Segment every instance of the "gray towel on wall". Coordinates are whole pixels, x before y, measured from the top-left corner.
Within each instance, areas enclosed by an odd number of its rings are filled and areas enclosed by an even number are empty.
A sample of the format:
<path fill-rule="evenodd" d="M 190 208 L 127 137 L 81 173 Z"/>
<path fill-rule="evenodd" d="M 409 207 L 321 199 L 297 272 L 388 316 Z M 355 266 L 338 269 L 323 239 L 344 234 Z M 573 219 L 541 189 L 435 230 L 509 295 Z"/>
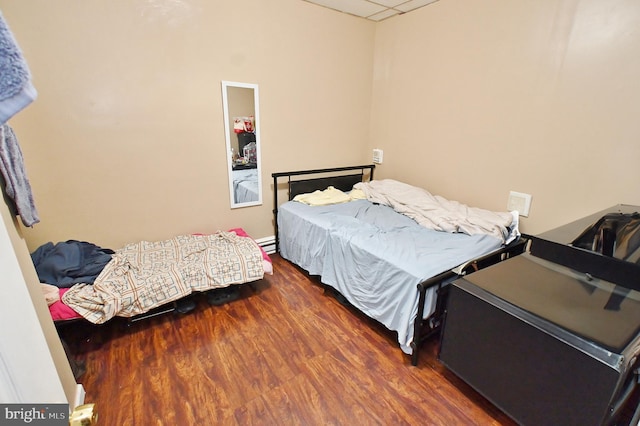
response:
<path fill-rule="evenodd" d="M 5 194 L 15 203 L 11 206 L 20 217 L 24 225 L 30 227 L 41 221 L 35 206 L 30 184 L 27 178 L 22 153 L 12 128 L 9 125 L 5 124 L 0 127 L 0 170 L 5 183 Z"/>
<path fill-rule="evenodd" d="M 13 116 L 34 101 L 37 96 L 37 92 L 32 83 L 29 69 L 15 40 L 1 13 L 0 14 L 0 124 L 4 124 Z"/>

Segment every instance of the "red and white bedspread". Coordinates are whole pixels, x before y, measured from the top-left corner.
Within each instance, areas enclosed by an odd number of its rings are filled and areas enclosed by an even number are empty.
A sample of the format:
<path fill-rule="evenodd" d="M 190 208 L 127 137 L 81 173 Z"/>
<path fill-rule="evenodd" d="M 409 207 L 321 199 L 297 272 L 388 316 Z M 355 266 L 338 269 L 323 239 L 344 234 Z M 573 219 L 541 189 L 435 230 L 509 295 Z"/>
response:
<path fill-rule="evenodd" d="M 219 231 L 211 235 L 181 235 L 165 241 L 153 242 L 144 241 L 127 245 L 116 252 L 92 285 L 76 284 L 63 294 L 62 301 L 92 323 L 101 324 L 116 316 L 129 317 L 144 313 L 154 308 L 182 298 L 192 293 L 244 283 L 262 279 L 265 273 L 263 251 L 253 239 L 238 234 L 242 232 L 229 232 Z"/>

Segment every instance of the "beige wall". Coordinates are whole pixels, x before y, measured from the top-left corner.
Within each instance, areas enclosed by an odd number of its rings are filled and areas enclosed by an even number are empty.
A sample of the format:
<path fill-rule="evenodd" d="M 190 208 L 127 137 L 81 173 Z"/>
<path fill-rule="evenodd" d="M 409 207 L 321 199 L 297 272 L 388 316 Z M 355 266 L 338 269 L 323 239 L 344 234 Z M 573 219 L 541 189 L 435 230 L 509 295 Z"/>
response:
<path fill-rule="evenodd" d="M 31 250 L 45 242 L 80 238 L 112 249 L 141 239 L 158 240 L 189 232 L 209 232 L 241 226 L 256 238 L 273 235 L 271 173 L 289 169 L 361 163 L 366 160 L 375 23 L 295 0 L 157 1 L 137 0 L 97 1 L 69 0 L 0 0 L 0 7 L 28 61 L 39 96 L 37 101 L 9 122 L 17 133 L 42 222 L 24 233 Z M 263 206 L 230 210 L 220 81 L 225 80 L 260 84 L 260 99 L 264 202 Z"/>
<path fill-rule="evenodd" d="M 438 194 L 494 210 L 505 210 L 509 190 L 533 194 L 530 216 L 522 221 L 522 230 L 535 234 L 619 203 L 640 204 L 640 54 L 640 2 L 633 0 L 572 0 L 522 1 L 500 0 L 442 0 L 417 11 L 382 22 L 376 31 L 374 77 L 370 147 L 384 148 L 384 163 L 376 172 L 379 177 L 394 177 L 420 185 Z"/>
<path fill-rule="evenodd" d="M 617 203 L 640 204 L 640 194 L 635 187 L 639 177 L 640 56 L 640 4 L 633 0 L 550 0 L 546 2 L 494 0 L 444 0 L 377 24 L 295 0 L 162 1 L 0 0 L 0 7 L 27 57 L 40 98 L 11 121 L 20 140 L 42 222 L 24 233 L 31 250 L 46 241 L 81 239 L 114 248 L 128 242 L 242 226 L 256 238 L 272 235 L 271 171 L 370 162 L 372 148 L 384 148 L 385 156 L 376 176 L 402 179 L 449 198 L 494 210 L 504 210 L 510 189 L 534 195 L 530 217 L 523 220 L 522 231 L 537 233 Z M 264 206 L 230 210 L 229 206 L 220 84 L 221 79 L 260 84 Z"/>

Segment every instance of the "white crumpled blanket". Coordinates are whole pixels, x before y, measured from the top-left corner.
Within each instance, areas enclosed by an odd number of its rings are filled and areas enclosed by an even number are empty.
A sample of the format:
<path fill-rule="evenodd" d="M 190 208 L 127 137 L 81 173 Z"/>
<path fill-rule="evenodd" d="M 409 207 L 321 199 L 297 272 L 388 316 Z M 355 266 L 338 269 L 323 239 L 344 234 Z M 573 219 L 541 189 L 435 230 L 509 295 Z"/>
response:
<path fill-rule="evenodd" d="M 390 206 L 398 212 L 412 218 L 421 225 L 434 230 L 472 235 L 477 234 L 487 234 L 495 236 L 507 244 L 519 236 L 517 212 L 495 212 L 465 205 L 456 201 L 451 201 L 437 195 L 433 195 L 424 189 L 391 179 L 384 179 L 354 184 L 354 189 L 360 189 L 365 193 L 369 201 Z"/>

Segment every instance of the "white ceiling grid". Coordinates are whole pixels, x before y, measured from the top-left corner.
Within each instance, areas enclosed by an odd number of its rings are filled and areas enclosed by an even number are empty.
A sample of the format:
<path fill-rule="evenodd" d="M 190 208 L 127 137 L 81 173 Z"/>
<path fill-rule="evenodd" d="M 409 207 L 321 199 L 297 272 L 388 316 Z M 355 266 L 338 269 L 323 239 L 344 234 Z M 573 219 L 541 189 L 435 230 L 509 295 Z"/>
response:
<path fill-rule="evenodd" d="M 374 21 L 381 21 L 388 18 L 420 8 L 438 0 L 303 0 L 308 2 L 342 12 L 357 16 Z"/>

